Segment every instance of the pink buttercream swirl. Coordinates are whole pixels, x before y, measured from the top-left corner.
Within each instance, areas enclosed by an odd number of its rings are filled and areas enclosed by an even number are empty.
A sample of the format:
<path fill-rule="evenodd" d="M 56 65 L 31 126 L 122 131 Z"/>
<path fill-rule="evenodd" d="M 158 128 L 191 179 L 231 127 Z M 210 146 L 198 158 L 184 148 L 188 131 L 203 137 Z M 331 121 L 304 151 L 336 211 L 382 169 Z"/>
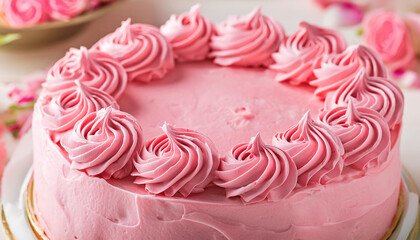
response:
<path fill-rule="evenodd" d="M 214 29 L 213 24 L 207 19 L 200 15 L 200 5 L 196 4 L 191 8 L 189 12 L 181 14 L 180 16 L 172 15 L 168 21 L 162 26 L 160 28 L 161 33 L 168 39 L 172 46 L 175 58 L 179 61 L 198 61 L 206 59 L 210 49 L 209 43 Z"/>
<path fill-rule="evenodd" d="M 137 176 L 135 184 L 144 184 L 147 191 L 154 194 L 163 194 L 167 196 L 172 196 L 179 192 L 185 197 L 189 196 L 192 193 L 196 193 L 203 192 L 205 187 L 213 180 L 214 174 L 219 165 L 220 161 L 217 151 L 212 141 L 208 138 L 200 133 L 191 130 L 179 128 L 175 128 L 167 124 L 162 127 L 164 134 L 148 141 L 145 146 L 136 162 L 134 163 L 136 170 L 132 175 Z"/>
<path fill-rule="evenodd" d="M 51 18 L 57 20 L 68 20 L 75 17 L 79 15 L 90 8 L 91 6 L 91 0 L 47 0 L 48 8 L 48 12 Z"/>
<path fill-rule="evenodd" d="M 261 8 L 257 8 L 246 16 L 230 16 L 228 20 L 216 26 L 215 34 L 212 36 L 210 46 L 212 50 L 209 56 L 214 58 L 214 62 L 219 65 L 226 66 L 250 66 L 254 67 L 263 66 L 267 66 L 273 62 L 271 54 L 277 50 L 280 44 L 284 40 L 285 36 L 283 28 L 276 20 L 261 14 Z"/>
<path fill-rule="evenodd" d="M 105 179 L 114 178 L 120 179 L 129 176 L 133 169 L 133 163 L 138 153 L 142 146 L 142 140 L 141 129 L 135 118 L 128 114 L 109 107 L 95 112 L 90 113 L 76 123 L 72 131 L 67 132 L 63 137 L 61 141 L 62 146 L 68 154 L 68 157 L 71 163 L 71 168 L 84 171 L 90 176 L 97 176 Z"/>
<path fill-rule="evenodd" d="M 288 153 L 296 164 L 298 171 L 298 183 L 302 186 L 306 186 L 309 184 L 326 184 L 341 174 L 344 164 L 343 160 L 344 148 L 339 138 L 322 123 L 312 120 L 308 111 L 296 126 L 292 127 L 285 132 L 276 134 L 273 138 L 273 145 L 280 148 Z"/>
<path fill-rule="evenodd" d="M 388 73 L 384 64 L 378 55 L 369 48 L 361 45 L 351 45 L 344 52 L 336 54 L 332 54 L 321 62 L 321 66 L 314 70 L 315 80 L 311 81 L 309 84 L 318 88 L 313 93 L 321 99 L 325 99 L 326 95 L 330 92 L 337 90 L 345 82 L 352 81 L 355 77 L 358 71 L 363 68 L 368 76 L 381 77 L 388 78 Z"/>
<path fill-rule="evenodd" d="M 168 41 L 160 32 L 156 27 L 144 24 L 131 24 L 131 19 L 128 19 L 114 32 L 106 36 L 97 42 L 93 47 L 94 48 L 107 53 L 111 55 L 119 61 L 124 67 L 128 74 L 129 81 L 149 82 L 154 79 L 162 78 L 170 69 L 174 68 L 174 60 L 172 47 Z"/>
<path fill-rule="evenodd" d="M 78 80 L 87 86 L 100 89 L 117 99 L 122 94 L 126 87 L 127 83 L 127 74 L 121 64 L 107 54 L 94 50 L 89 50 L 84 47 L 79 49 L 71 48 L 66 55 L 55 64 L 49 71 L 44 88 L 50 91 L 55 91 L 66 88 L 73 85 L 74 81 Z"/>
<path fill-rule="evenodd" d="M 215 184 L 226 189 L 226 196 L 229 197 L 239 196 L 245 204 L 259 202 L 268 199 L 268 201 L 277 201 L 289 195 L 296 186 L 298 173 L 295 164 L 289 155 L 281 149 L 271 145 L 264 144 L 259 134 L 248 143 L 240 144 L 234 147 L 226 158 L 222 160 L 219 168 L 216 174 Z"/>
<path fill-rule="evenodd" d="M 67 131 L 73 128 L 77 121 L 78 121 L 88 114 L 110 106 L 119 110 L 119 106 L 112 96 L 98 89 L 85 86 L 82 82 L 76 80 L 71 87 L 60 90 L 56 92 L 49 92 L 41 98 L 40 111 L 41 111 L 43 124 L 47 130 L 53 133 L 58 133 Z"/>
<path fill-rule="evenodd" d="M 2 0 L 0 7 L 1 13 L 4 17 L 8 24 L 13 27 L 24 27 L 29 26 L 48 21 L 48 15 L 46 14 L 47 10 L 47 3 L 43 0 Z"/>
<path fill-rule="evenodd" d="M 345 152 L 344 157 L 344 166 L 351 166 L 358 169 L 364 169 L 376 166 L 384 162 L 388 159 L 388 153 L 390 150 L 390 145 L 391 141 L 389 128 L 387 123 L 383 117 L 380 114 L 373 110 L 363 107 L 355 108 L 352 98 L 350 99 L 347 106 L 337 106 L 333 109 L 321 112 L 319 117 L 321 121 L 330 126 L 331 131 L 335 133 L 340 139 L 343 144 Z"/>
<path fill-rule="evenodd" d="M 274 53 L 272 56 L 275 62 L 269 68 L 277 72 L 276 81 L 284 81 L 288 80 L 293 84 L 299 84 L 307 82 L 310 80 L 314 79 L 313 69 L 317 68 L 320 64 L 322 58 L 332 53 L 340 53 L 346 49 L 346 43 L 344 37 L 338 32 L 330 29 L 326 29 L 315 26 L 305 22 L 300 22 L 300 29 L 286 39 L 280 46 L 278 52 Z"/>
<path fill-rule="evenodd" d="M 360 69 L 356 75 L 355 80 L 343 83 L 333 94 L 328 95 L 325 101 L 325 109 L 330 109 L 337 105 L 347 105 L 349 99 L 354 98 L 354 104 L 358 107 L 366 107 L 377 111 L 385 118 L 390 128 L 393 129 L 397 128 L 401 124 L 402 119 L 404 99 L 403 94 L 397 86 L 386 78 L 376 77 L 371 77 L 367 76 L 364 69 Z"/>

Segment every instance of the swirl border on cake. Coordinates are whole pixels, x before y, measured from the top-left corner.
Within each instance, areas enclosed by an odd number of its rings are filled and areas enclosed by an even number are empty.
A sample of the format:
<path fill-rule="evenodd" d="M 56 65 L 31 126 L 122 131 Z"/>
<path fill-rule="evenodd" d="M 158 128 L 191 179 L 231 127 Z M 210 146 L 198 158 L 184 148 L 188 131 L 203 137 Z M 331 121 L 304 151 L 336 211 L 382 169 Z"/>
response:
<path fill-rule="evenodd" d="M 154 194 L 158 194 L 162 193 L 166 196 L 172 196 L 179 192 L 185 197 L 193 193 L 203 192 L 205 187 L 213 180 L 214 174 L 219 165 L 220 160 L 215 146 L 213 142 L 203 134 L 187 129 L 175 128 L 166 123 L 161 127 L 164 134 L 149 140 L 134 163 L 136 170 L 131 174 L 137 177 L 134 183 L 139 184 L 144 184 L 146 190 Z"/>
<path fill-rule="evenodd" d="M 84 118 L 78 119 L 73 128 L 63 130 L 64 137 L 60 142 L 63 153 L 69 155 L 73 168 L 95 177 L 110 178 L 132 178 L 138 187 L 142 187 L 151 194 L 162 194 L 175 197 L 177 193 L 183 197 L 202 192 L 210 185 L 224 189 L 228 198 L 240 197 L 245 204 L 266 201 L 278 201 L 289 196 L 294 190 L 307 186 L 318 186 L 332 182 L 341 176 L 343 169 L 356 163 L 346 164 L 346 143 L 334 129 L 334 122 L 323 123 L 318 120 L 312 120 L 307 113 L 298 124 L 282 134 L 275 135 L 273 145 L 264 144 L 258 134 L 250 143 L 237 145 L 226 158 L 220 157 L 214 145 L 209 138 L 195 131 L 166 125 L 163 128 L 165 134 L 150 140 L 142 147 L 141 129 L 134 118 L 125 113 L 111 108 L 115 104 L 111 103 L 106 109 L 89 108 Z M 345 106 L 355 107 L 362 116 L 368 113 L 377 118 L 381 129 L 395 130 L 400 125 L 404 98 L 400 89 L 388 80 L 386 76 L 366 76 L 365 69 L 370 64 L 358 64 L 359 73 L 353 78 L 349 76 L 341 87 L 336 88 L 335 83 L 327 82 L 319 85 L 326 89 L 324 113 Z M 123 69 L 131 75 L 131 81 L 141 75 L 138 80 L 146 84 L 153 79 L 162 77 L 175 65 L 170 41 L 156 27 L 140 24 L 132 25 L 128 19 L 114 32 L 102 39 L 91 50 L 81 49 L 85 54 L 101 50 L 100 45 L 107 41 L 113 42 L 113 35 L 117 34 L 124 43 L 138 40 L 138 35 L 151 33 L 161 45 L 150 46 L 152 60 L 140 63 L 132 58 L 134 52 L 122 50 L 122 55 L 130 57 L 126 59 L 112 55 L 109 61 L 116 62 L 120 61 Z M 123 133 L 125 141 L 107 147 L 127 150 L 121 163 L 115 156 L 108 159 L 93 160 L 80 157 L 88 151 L 81 150 L 84 144 L 89 148 L 85 141 L 77 141 L 84 138 L 84 128 L 95 121 L 106 122 L 103 127 L 119 128 Z M 301 27 L 319 35 L 327 34 L 316 40 L 325 44 L 309 60 L 307 55 L 292 54 L 296 61 L 302 63 L 309 63 L 309 74 L 305 73 L 306 77 L 292 80 L 292 84 L 316 84 L 316 80 L 312 79 L 313 69 L 320 66 L 321 61 L 329 58 L 331 54 L 344 55 L 357 49 L 364 49 L 359 46 L 352 46 L 344 50 L 346 44 L 341 35 L 333 30 L 319 28 L 307 23 L 301 23 Z M 227 177 L 228 165 L 232 162 L 246 165 L 249 155 L 241 153 L 255 151 L 254 159 L 263 160 L 274 168 L 267 168 L 273 177 L 265 184 L 253 186 L 250 180 L 248 187 Z M 170 160 L 176 163 L 189 163 L 191 159 L 201 159 L 201 167 L 206 165 L 204 173 L 198 177 L 194 173 L 187 174 L 189 181 L 181 181 L 167 182 L 163 181 L 165 174 L 160 175 L 153 171 L 158 167 L 144 167 L 151 163 L 163 166 Z M 265 53 L 259 59 L 259 63 L 247 62 L 247 52 L 241 53 L 232 60 L 230 55 L 216 54 L 213 39 L 209 46 L 214 49 L 206 59 L 215 58 L 214 62 L 219 65 L 256 67 L 262 66 L 268 70 L 277 68 L 265 63 L 271 62 L 271 49 L 269 56 Z M 292 148 L 303 148 L 307 153 L 306 158 L 314 159 L 315 165 L 304 168 L 296 159 L 301 157 Z M 246 17 L 250 21 L 257 19 L 279 25 L 276 29 L 282 29 L 281 25 L 262 15 L 259 7 Z M 274 39 L 270 39 L 277 45 L 285 44 L 302 35 L 302 29 L 284 41 L 283 36 L 278 30 Z M 62 86 L 56 89 L 47 83 L 44 89 L 44 96 L 58 94 L 64 91 Z M 129 122 L 129 130 L 112 120 L 114 115 Z M 110 91 L 85 84 L 89 91 L 104 91 L 119 97 L 114 91 Z M 167 157 L 159 148 L 172 146 Z M 279 165 L 283 169 L 288 169 L 286 176 L 279 172 Z M 366 164 L 356 165 L 356 170 L 365 168 Z M 390 134 L 391 142 L 395 142 L 398 137 Z M 135 147 L 127 148 L 127 142 L 132 142 Z M 305 149 L 305 144 L 313 144 L 311 149 Z M 353 114 L 350 118 L 354 120 L 359 116 Z M 220 36 L 213 32 L 214 39 Z M 151 63 L 159 56 L 155 65 Z M 378 166 L 384 163 L 378 159 Z M 174 174 L 172 179 L 180 180 Z M 368 55 L 367 59 L 377 59 Z M 220 61 L 224 57 L 227 62 Z M 45 112 L 41 116 L 46 119 Z M 102 95 L 113 98 L 105 93 Z M 378 69 L 382 67 L 378 62 Z M 314 141 L 304 142 L 309 139 Z"/>

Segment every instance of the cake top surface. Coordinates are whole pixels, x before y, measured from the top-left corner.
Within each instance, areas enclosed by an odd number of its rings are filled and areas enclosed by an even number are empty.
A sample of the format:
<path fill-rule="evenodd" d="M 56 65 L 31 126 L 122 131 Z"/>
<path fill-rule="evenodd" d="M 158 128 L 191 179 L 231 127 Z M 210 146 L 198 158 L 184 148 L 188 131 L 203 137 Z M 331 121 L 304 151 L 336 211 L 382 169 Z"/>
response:
<path fill-rule="evenodd" d="M 130 83 L 125 92 L 119 100 L 120 109 L 134 115 L 142 127 L 145 140 L 162 134 L 161 128 L 165 122 L 177 127 L 193 129 L 209 137 L 213 141 L 221 155 L 226 155 L 235 144 L 247 142 L 259 132 L 265 142 L 271 142 L 271 138 L 276 132 L 285 130 L 298 122 L 305 112 L 310 110 L 312 115 L 316 116 L 323 103 L 313 96 L 313 88 L 308 86 L 296 86 L 288 84 L 279 84 L 273 81 L 274 73 L 264 69 L 229 68 L 217 66 L 210 62 L 203 62 L 181 63 L 162 79 L 147 84 L 135 83 Z"/>

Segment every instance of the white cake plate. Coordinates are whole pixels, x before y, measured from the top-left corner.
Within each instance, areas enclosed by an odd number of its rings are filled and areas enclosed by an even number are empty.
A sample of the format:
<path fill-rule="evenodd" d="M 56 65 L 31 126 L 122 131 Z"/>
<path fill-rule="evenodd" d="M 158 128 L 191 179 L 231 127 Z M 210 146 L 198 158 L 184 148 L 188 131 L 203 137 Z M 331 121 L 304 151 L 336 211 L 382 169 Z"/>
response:
<path fill-rule="evenodd" d="M 4 171 L 1 187 L 1 217 L 2 223 L 0 227 L 0 239 L 15 240 L 38 240 L 33 232 L 28 219 L 25 200 L 27 187 L 32 175 L 32 133 L 30 132 L 20 140 L 16 149 Z M 393 240 L 418 239 L 419 225 L 419 199 L 417 189 L 411 177 L 405 169 L 402 170 L 402 181 L 404 201 L 403 212 L 392 234 L 388 239 Z"/>

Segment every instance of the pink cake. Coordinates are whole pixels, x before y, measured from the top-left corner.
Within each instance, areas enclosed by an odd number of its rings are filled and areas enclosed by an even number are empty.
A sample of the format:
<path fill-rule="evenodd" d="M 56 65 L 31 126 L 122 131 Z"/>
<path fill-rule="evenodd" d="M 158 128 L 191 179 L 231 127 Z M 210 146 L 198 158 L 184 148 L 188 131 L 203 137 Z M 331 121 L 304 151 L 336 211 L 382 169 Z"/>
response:
<path fill-rule="evenodd" d="M 295 33 L 286 36 L 280 23 L 256 10 L 245 16 L 231 16 L 225 22 L 215 25 L 201 15 L 197 4 L 190 11 L 179 16 L 174 15 L 159 29 L 153 26 L 125 21 L 122 26 L 96 43 L 91 49 L 72 49 L 51 68 L 41 96 L 36 105 L 33 122 L 34 142 L 34 190 L 35 210 L 39 225 L 50 239 L 368 239 L 381 239 L 385 236 L 397 211 L 401 177 L 400 173 L 399 138 L 403 106 L 403 94 L 388 78 L 387 70 L 374 52 L 364 46 L 348 46 L 338 32 L 303 23 Z"/>

